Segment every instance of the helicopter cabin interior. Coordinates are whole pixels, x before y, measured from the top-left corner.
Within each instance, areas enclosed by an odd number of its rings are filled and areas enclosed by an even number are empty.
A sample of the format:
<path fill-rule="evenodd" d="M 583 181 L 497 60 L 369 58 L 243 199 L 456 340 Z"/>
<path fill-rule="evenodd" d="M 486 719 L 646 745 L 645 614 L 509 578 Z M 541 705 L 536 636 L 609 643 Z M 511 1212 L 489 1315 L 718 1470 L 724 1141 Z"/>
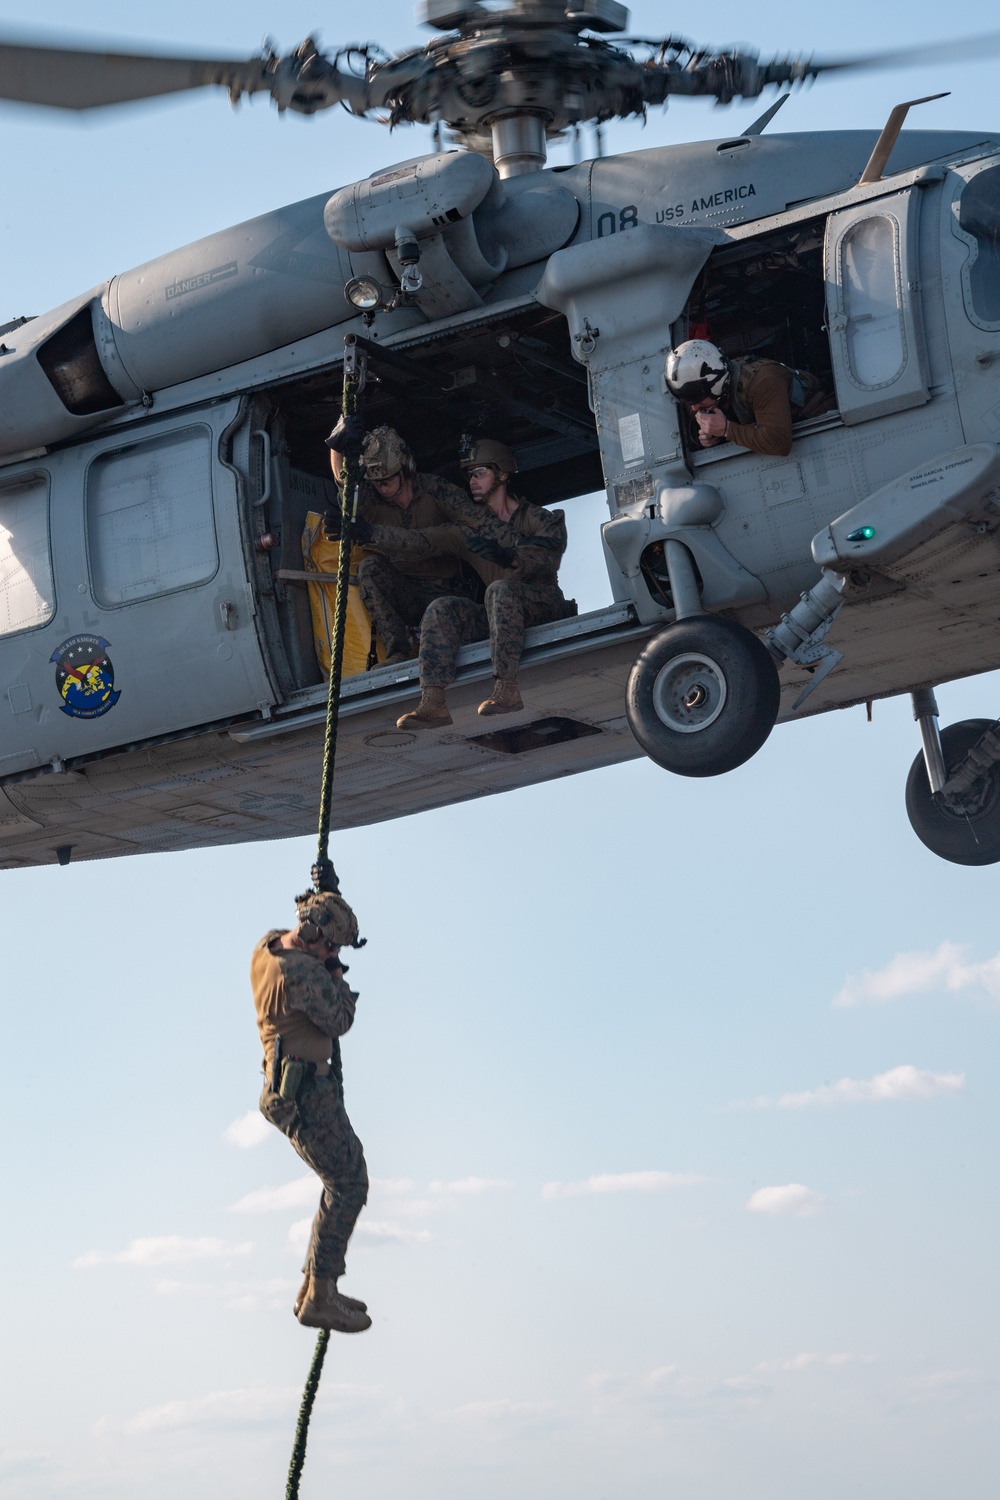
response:
<path fill-rule="evenodd" d="M 566 322 L 562 315 L 537 306 L 498 321 L 486 319 L 400 351 L 369 345 L 363 416 L 368 427 L 386 424 L 397 429 L 414 452 L 418 471 L 434 473 L 464 488 L 459 456 L 463 436 L 496 436 L 516 453 L 519 474 L 511 488 L 536 504 L 554 505 L 604 487 L 595 421 L 589 407 L 586 371 L 572 359 Z M 274 388 L 266 394 L 273 483 L 265 488 L 272 500 L 261 518 L 276 544 L 269 554 L 278 621 L 295 689 L 320 681 L 305 580 L 281 576 L 303 570 L 301 539 L 307 512 L 321 510 L 336 498 L 325 439 L 341 412 L 341 376 L 339 368 Z"/>
<path fill-rule="evenodd" d="M 572 356 L 566 318 L 538 305 L 497 319 L 496 314 L 398 350 L 369 343 L 364 408 L 366 425 L 391 424 L 414 451 L 418 469 L 463 484 L 459 455 L 463 436 L 496 436 L 511 446 L 518 460 L 517 492 L 536 503 L 553 506 L 605 487 L 596 426 L 590 406 L 586 371 Z M 714 251 L 694 287 L 680 333 L 711 338 L 731 357 L 769 357 L 815 375 L 834 406 L 832 362 L 825 326 L 824 218 L 818 217 Z M 321 681 L 300 548 L 306 513 L 325 508 L 335 497 L 324 439 L 340 415 L 341 379 L 337 368 L 274 388 L 264 394 L 273 482 L 263 487 L 271 502 L 260 518 L 275 543 L 267 562 L 292 689 L 301 689 Z M 696 449 L 690 456 L 697 462 L 711 455 Z M 661 596 L 656 580 L 647 579 L 652 594 Z"/>

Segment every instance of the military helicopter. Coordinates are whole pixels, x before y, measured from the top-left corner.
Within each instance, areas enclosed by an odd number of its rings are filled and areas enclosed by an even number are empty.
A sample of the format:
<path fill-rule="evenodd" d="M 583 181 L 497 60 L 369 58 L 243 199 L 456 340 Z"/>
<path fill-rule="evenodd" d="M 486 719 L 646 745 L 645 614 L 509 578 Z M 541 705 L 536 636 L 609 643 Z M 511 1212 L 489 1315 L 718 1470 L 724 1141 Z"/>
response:
<path fill-rule="evenodd" d="M 1000 133 L 901 131 L 909 104 L 896 107 L 883 130 L 764 135 L 785 94 L 738 136 L 545 167 L 549 140 L 686 95 L 733 101 L 844 69 L 920 60 L 916 52 L 825 62 L 703 50 L 676 39 L 631 39 L 618 0 L 516 0 L 503 10 L 464 0 L 425 0 L 421 18 L 439 33 L 427 46 L 389 57 L 371 45 L 324 54 L 311 38 L 285 57 L 268 48 L 247 62 L 0 44 L 0 98 L 80 111 L 214 85 L 308 114 L 342 103 L 350 113 L 448 128 L 450 145 L 200 240 L 90 289 L 49 313 L 0 325 L 0 862 L 5 868 L 303 834 L 313 826 L 326 688 L 317 659 L 300 541 L 306 516 L 334 499 L 323 438 L 338 415 L 344 358 L 363 362 L 367 421 L 395 425 L 413 444 L 420 468 L 453 475 L 462 434 L 500 435 L 517 456 L 519 488 L 544 505 L 605 489 L 610 514 L 602 538 L 614 600 L 608 607 L 530 630 L 521 674 L 526 711 L 487 732 L 473 709 L 490 666 L 486 642 L 462 649 L 451 731 L 402 733 L 394 719 L 417 692 L 417 663 L 377 667 L 344 681 L 334 827 L 356 826 L 646 755 L 681 776 L 720 775 L 759 751 L 774 724 L 908 691 L 923 744 L 907 780 L 907 808 L 917 836 L 942 858 L 971 865 L 1000 861 L 1000 728 L 985 718 L 938 729 L 935 685 L 1000 666 L 1000 391 Z M 699 329 L 733 357 L 764 356 L 812 373 L 829 395 L 825 411 L 796 425 L 790 456 L 766 459 L 729 443 L 701 450 L 663 381 L 664 354 Z"/>

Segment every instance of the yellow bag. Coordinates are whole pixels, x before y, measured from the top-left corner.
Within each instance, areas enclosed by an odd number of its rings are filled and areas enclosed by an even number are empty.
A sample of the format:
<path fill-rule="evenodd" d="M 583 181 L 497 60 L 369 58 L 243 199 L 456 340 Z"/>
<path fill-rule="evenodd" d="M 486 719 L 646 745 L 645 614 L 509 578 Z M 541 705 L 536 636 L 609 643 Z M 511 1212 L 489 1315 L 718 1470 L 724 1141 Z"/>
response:
<path fill-rule="evenodd" d="M 366 671 L 372 636 L 371 618 L 359 594 L 356 579 L 356 568 L 366 552 L 354 546 L 351 558 L 351 581 L 348 592 L 343 665 L 343 676 L 348 677 Z M 330 675 L 332 643 L 336 596 L 336 584 L 308 582 L 308 586 L 316 655 L 324 674 Z M 324 537 L 322 515 L 310 511 L 306 516 L 302 539 L 302 549 L 305 571 L 336 575 L 339 562 L 340 543 Z M 384 648 L 380 640 L 377 644 L 377 660 L 384 660 Z"/>

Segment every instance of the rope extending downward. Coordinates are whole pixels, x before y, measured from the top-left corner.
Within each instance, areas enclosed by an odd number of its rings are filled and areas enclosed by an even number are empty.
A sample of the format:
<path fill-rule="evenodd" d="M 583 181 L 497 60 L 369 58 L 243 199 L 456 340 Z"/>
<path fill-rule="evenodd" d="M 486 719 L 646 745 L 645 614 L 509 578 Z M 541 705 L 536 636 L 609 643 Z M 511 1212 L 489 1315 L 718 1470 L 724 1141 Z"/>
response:
<path fill-rule="evenodd" d="M 325 734 L 323 751 L 318 832 L 317 885 L 330 884 L 336 890 L 339 885 L 328 854 L 348 598 L 353 529 L 357 514 L 360 467 L 358 456 L 345 455 L 341 532 Z M 300 1480 L 304 1464 L 310 1422 L 330 1335 L 329 1330 L 323 1329 L 319 1333 L 301 1404 L 286 1489 L 286 1500 L 298 1500 Z M 346 335 L 342 405 L 345 416 L 358 414 L 364 379 L 364 356 L 357 348 L 355 335 Z M 343 1079 L 339 1041 L 334 1038 L 331 1055 L 331 1069 L 342 1089 Z"/>
<path fill-rule="evenodd" d="M 328 853 L 337 737 L 339 721 L 339 706 L 349 588 L 353 530 L 357 514 L 360 465 L 358 455 L 344 454 L 342 525 L 337 574 L 337 584 L 333 635 L 331 643 L 331 663 L 321 781 L 317 863 L 322 868 L 328 860 Z M 362 360 L 353 335 L 347 335 L 345 341 L 343 396 L 343 411 L 346 416 L 353 416 L 359 412 L 359 399 L 364 380 Z"/>
<path fill-rule="evenodd" d="M 310 1419 L 319 1383 L 330 1335 L 329 1330 L 324 1329 L 319 1333 L 312 1363 L 306 1383 L 300 1409 L 286 1490 L 286 1500 L 298 1500 L 300 1480 L 304 1464 Z"/>

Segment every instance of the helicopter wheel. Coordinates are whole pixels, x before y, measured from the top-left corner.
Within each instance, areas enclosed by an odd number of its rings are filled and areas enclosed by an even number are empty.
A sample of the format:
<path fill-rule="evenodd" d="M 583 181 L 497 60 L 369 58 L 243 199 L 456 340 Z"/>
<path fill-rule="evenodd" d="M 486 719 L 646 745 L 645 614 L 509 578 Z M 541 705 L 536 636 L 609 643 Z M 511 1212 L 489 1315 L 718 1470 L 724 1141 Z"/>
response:
<path fill-rule="evenodd" d="M 666 628 L 648 643 L 631 670 L 626 694 L 626 712 L 632 732 L 645 753 L 660 766 L 674 773 L 693 777 L 713 776 L 732 770 L 752 757 L 766 740 L 777 718 L 780 694 L 778 671 L 769 653 L 755 635 L 737 623 L 714 616 L 696 614 Z"/>
<path fill-rule="evenodd" d="M 907 779 L 905 798 L 909 821 L 918 838 L 936 855 L 953 863 L 969 866 L 983 866 L 1000 861 L 1000 766 L 994 765 L 981 778 L 961 809 L 953 810 L 931 794 L 923 753 L 914 760 Z M 950 774 L 966 753 L 995 722 L 987 719 L 971 719 L 943 728 L 940 735 L 945 766 Z"/>

